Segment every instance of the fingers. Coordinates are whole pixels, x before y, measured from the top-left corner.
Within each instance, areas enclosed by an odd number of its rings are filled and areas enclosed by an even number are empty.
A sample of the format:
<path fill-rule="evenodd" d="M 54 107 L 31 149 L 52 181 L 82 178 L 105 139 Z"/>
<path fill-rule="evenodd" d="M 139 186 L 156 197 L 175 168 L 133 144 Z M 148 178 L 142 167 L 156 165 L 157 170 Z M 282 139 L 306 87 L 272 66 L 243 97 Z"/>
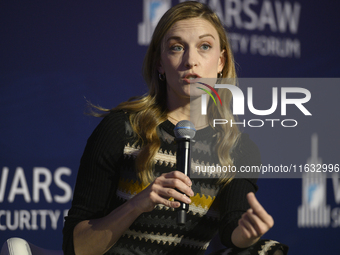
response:
<path fill-rule="evenodd" d="M 260 222 L 256 222 L 254 225 L 254 219 L 252 219 L 252 215 L 247 212 L 246 213 L 242 215 L 242 217 L 239 221 L 238 223 L 239 225 L 242 229 L 243 235 L 248 239 L 255 239 L 260 237 L 268 231 L 268 228 L 263 224 L 262 223 L 262 227 Z"/>
<path fill-rule="evenodd" d="M 251 222 L 248 217 L 247 213 L 244 213 L 238 223 L 243 229 L 244 235 L 245 235 L 247 239 L 254 238 L 258 237 L 258 234 L 256 230 L 252 225 Z"/>
<path fill-rule="evenodd" d="M 271 227 L 260 219 L 257 215 L 254 214 L 252 209 L 250 209 L 242 216 L 242 220 L 244 224 L 249 232 L 254 237 L 258 237 L 264 235 Z"/>
<path fill-rule="evenodd" d="M 259 215 L 259 217 L 260 217 L 265 214 L 266 214 L 266 212 L 262 206 L 258 201 L 255 196 L 253 192 L 251 192 L 247 194 L 247 199 L 250 206 L 254 211 L 255 214 Z"/>
<path fill-rule="evenodd" d="M 177 201 L 170 201 L 170 200 L 165 198 L 159 197 L 158 202 L 156 199 L 155 204 L 163 204 L 165 206 L 172 208 L 178 208 L 180 205 L 181 204 Z"/>
<path fill-rule="evenodd" d="M 160 189 L 156 191 L 158 194 L 160 196 L 166 199 L 170 198 L 171 197 L 175 199 L 176 200 L 189 204 L 191 203 L 191 199 L 187 196 L 184 194 L 179 192 L 172 188 L 157 187 Z"/>
<path fill-rule="evenodd" d="M 255 196 L 254 193 L 248 193 L 247 196 L 248 202 L 251 207 L 247 212 L 243 214 L 241 219 L 239 220 L 239 224 L 243 229 L 243 231 L 247 238 L 254 238 L 262 236 L 264 234 L 273 226 L 274 222 L 272 216 L 267 213 L 266 211 L 258 201 Z"/>
<path fill-rule="evenodd" d="M 190 187 L 192 183 L 189 177 L 178 171 L 168 173 L 164 174 L 155 179 L 155 181 L 148 187 L 148 191 L 151 200 L 154 205 L 158 204 L 162 204 L 169 207 L 176 208 L 180 206 L 179 201 L 189 204 L 191 203 L 191 199 L 189 197 L 194 195 L 194 193 Z M 172 201 L 168 200 L 171 197 L 178 201 Z"/>
<path fill-rule="evenodd" d="M 166 173 L 161 176 L 164 176 L 166 178 L 175 178 L 180 180 L 185 183 L 189 186 L 193 185 L 192 184 L 192 183 L 189 177 L 183 173 L 179 171 L 171 171 L 173 172 Z"/>
<path fill-rule="evenodd" d="M 158 185 L 151 184 L 153 185 L 150 185 L 131 199 L 129 201 L 135 208 L 142 212 L 147 212 L 152 211 L 157 204 L 162 204 L 169 207 L 174 208 L 180 207 L 180 203 L 176 201 L 170 201 L 169 199 L 162 197 L 159 193 L 159 189 Z"/>
<path fill-rule="evenodd" d="M 251 208 L 253 213 L 250 215 L 254 215 L 254 217 L 250 217 L 253 219 L 254 223 L 260 221 L 262 221 L 266 226 L 267 224 L 268 229 L 272 227 L 273 227 L 274 223 L 273 217 L 269 215 L 256 198 L 253 192 L 251 192 L 247 194 L 247 196 L 248 202 Z"/>
<path fill-rule="evenodd" d="M 174 171 L 166 174 L 164 174 L 155 180 L 155 183 L 165 188 L 177 189 L 180 192 L 174 192 L 168 189 L 167 190 L 162 193 L 165 197 L 174 197 L 175 199 L 179 198 L 178 195 L 182 193 L 179 193 L 181 192 L 185 194 L 190 197 L 194 195 L 194 194 L 193 190 L 189 187 L 193 184 L 192 183 L 189 177 L 178 171 Z M 165 193 L 164 192 L 171 194 L 170 196 Z"/>

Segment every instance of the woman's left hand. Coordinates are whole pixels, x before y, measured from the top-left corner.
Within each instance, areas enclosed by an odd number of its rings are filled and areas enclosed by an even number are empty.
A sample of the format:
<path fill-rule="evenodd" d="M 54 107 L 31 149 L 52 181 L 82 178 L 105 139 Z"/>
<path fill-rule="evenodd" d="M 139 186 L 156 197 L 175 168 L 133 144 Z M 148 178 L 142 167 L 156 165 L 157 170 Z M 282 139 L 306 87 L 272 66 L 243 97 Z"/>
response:
<path fill-rule="evenodd" d="M 247 194 L 247 199 L 249 204 L 251 208 L 246 211 L 238 222 L 238 227 L 233 231 L 232 236 L 232 240 L 234 244 L 238 247 L 243 248 L 248 247 L 257 242 L 263 234 L 264 235 L 274 225 L 274 221 L 271 215 L 270 216 L 258 201 L 253 192 Z"/>

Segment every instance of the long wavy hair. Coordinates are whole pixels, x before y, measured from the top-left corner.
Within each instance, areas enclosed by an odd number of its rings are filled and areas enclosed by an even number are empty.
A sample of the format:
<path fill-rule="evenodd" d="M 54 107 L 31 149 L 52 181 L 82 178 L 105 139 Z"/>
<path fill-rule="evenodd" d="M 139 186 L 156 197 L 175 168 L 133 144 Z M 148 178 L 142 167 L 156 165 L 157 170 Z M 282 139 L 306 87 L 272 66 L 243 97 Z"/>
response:
<path fill-rule="evenodd" d="M 207 6 L 201 3 L 195 2 L 183 2 L 171 8 L 163 15 L 155 29 L 143 63 L 143 75 L 149 89 L 148 93 L 141 97 L 130 98 L 127 102 L 123 102 L 113 109 L 109 110 L 101 108 L 100 109 L 108 112 L 114 110 L 123 110 L 129 113 L 130 123 L 141 145 L 141 150 L 136 159 L 136 167 L 138 176 L 141 182 L 145 184 L 152 182 L 154 178 L 153 174 L 154 158 L 160 147 L 160 140 L 157 133 L 157 127 L 168 118 L 168 114 L 167 103 L 165 99 L 167 93 L 166 82 L 159 79 L 158 67 L 161 59 L 161 43 L 163 38 L 170 28 L 177 22 L 181 20 L 193 18 L 203 18 L 212 24 L 218 32 L 220 43 L 221 53 L 224 49 L 225 64 L 220 78 L 228 78 L 235 80 L 236 76 L 234 60 L 224 27 L 216 14 Z M 238 139 L 240 133 L 236 125 L 229 127 L 226 125 L 219 125 L 215 128 L 218 133 L 218 139 L 216 151 L 221 165 L 234 165 L 230 154 Z M 209 125 L 213 127 L 213 120 L 224 118 L 230 120 L 234 120 L 230 107 L 232 96 L 229 90 L 223 89 L 218 92 L 225 107 L 216 108 L 210 101 L 207 113 Z M 232 176 L 220 178 L 219 182 L 228 183 Z"/>

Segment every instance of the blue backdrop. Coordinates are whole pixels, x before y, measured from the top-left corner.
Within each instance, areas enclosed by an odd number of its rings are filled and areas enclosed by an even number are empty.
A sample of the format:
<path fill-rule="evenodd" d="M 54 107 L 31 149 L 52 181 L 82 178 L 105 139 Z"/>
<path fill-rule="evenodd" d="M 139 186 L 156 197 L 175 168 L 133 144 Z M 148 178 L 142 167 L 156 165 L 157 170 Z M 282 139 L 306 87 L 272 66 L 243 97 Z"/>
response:
<path fill-rule="evenodd" d="M 87 139 L 100 120 L 84 115 L 87 99 L 95 104 L 110 108 L 134 95 L 141 95 L 147 91 L 141 72 L 142 63 L 154 25 L 165 10 L 179 2 L 170 0 L 112 1 L 105 0 L 100 2 L 88 1 L 0 1 L 1 37 L 0 50 L 0 244 L 10 237 L 21 237 L 39 246 L 50 249 L 61 249 L 63 217 L 70 205 L 79 161 Z M 244 78 L 267 77 L 322 78 L 339 77 L 340 70 L 339 25 L 340 2 L 334 1 L 298 0 L 294 1 L 244 0 L 208 0 L 203 2 L 208 3 L 218 14 L 228 29 L 237 64 L 238 76 Z M 259 187 L 258 198 L 275 220 L 275 226 L 264 236 L 290 245 L 290 254 L 338 254 L 340 250 L 338 243 L 340 231 L 340 174 L 324 176 L 310 185 L 307 174 L 299 178 L 263 178 L 258 181 Z M 307 107 L 314 115 L 308 120 L 302 120 L 299 126 L 288 131 L 281 128 L 245 128 L 260 148 L 264 163 L 279 164 L 303 164 L 309 162 L 339 164 L 339 93 L 338 80 L 321 79 L 309 89 L 313 96 Z M 259 96 L 267 92 L 263 86 L 255 89 Z M 214 241 L 211 245 L 219 249 L 219 243 Z"/>

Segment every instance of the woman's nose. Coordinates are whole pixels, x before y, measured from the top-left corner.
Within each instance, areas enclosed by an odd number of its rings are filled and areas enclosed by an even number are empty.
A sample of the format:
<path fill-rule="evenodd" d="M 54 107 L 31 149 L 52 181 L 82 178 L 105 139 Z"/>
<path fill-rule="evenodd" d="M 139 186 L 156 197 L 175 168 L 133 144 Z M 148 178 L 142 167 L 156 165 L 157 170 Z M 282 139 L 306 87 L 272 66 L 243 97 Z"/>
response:
<path fill-rule="evenodd" d="M 187 49 L 184 55 L 184 61 L 185 67 L 189 68 L 189 69 L 194 67 L 198 65 L 198 60 L 197 51 L 194 50 L 196 49 L 190 48 L 188 49 Z"/>

